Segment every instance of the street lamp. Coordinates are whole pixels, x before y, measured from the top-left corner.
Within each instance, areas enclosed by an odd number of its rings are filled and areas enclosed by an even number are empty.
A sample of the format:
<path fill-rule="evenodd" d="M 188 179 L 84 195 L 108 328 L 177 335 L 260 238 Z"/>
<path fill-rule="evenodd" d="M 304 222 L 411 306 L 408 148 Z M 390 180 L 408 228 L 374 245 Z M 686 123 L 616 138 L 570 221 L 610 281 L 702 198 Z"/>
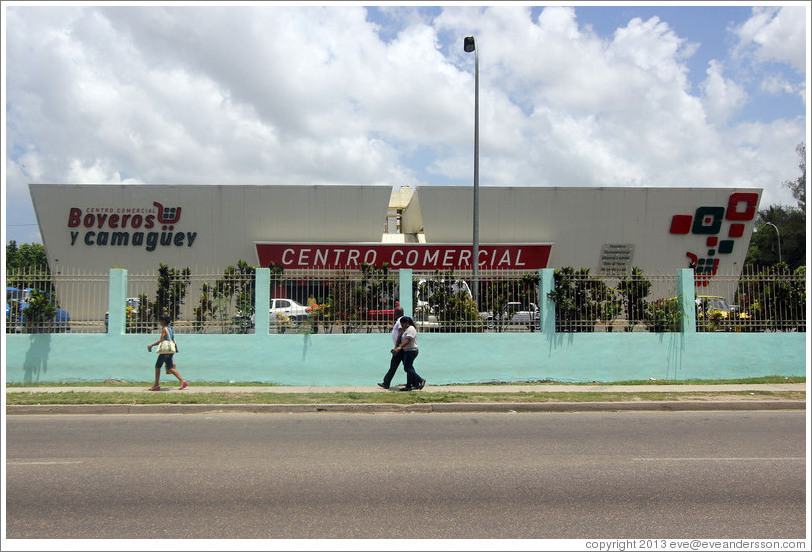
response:
<path fill-rule="evenodd" d="M 781 249 L 780 234 L 778 229 L 776 225 L 770 222 L 765 222 L 765 225 L 770 226 L 772 226 L 775 230 L 777 235 L 778 245 L 778 251 L 779 263 L 782 263 Z"/>
<path fill-rule="evenodd" d="M 478 230 L 479 222 L 479 118 L 479 81 L 478 58 L 478 50 L 474 36 L 469 36 L 464 38 L 464 52 L 475 52 L 475 111 L 474 134 L 474 189 L 473 212 L 473 239 L 472 282 L 473 286 L 472 293 L 473 299 L 478 309 L 478 282 L 477 278 L 478 272 L 479 234 Z"/>

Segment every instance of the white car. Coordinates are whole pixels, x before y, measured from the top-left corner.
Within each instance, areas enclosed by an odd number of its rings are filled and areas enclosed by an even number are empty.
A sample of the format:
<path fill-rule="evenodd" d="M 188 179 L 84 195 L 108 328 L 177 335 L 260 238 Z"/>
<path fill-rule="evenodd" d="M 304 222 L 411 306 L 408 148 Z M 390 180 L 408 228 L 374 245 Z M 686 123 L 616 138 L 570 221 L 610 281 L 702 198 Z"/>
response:
<path fill-rule="evenodd" d="M 300 304 L 291 299 L 281 298 L 275 298 L 270 300 L 269 317 L 271 326 L 281 321 L 286 321 L 296 323 L 306 321 L 310 314 L 311 308 Z M 253 326 L 255 322 L 255 315 L 251 314 L 251 320 Z"/>
<path fill-rule="evenodd" d="M 494 315 L 491 313 L 487 313 L 486 322 L 491 328 L 495 323 L 500 323 L 506 325 L 526 325 L 532 329 L 538 323 L 539 315 L 539 307 L 534 303 L 530 303 L 529 308 L 524 306 L 519 302 L 507 302 L 503 313 Z"/>

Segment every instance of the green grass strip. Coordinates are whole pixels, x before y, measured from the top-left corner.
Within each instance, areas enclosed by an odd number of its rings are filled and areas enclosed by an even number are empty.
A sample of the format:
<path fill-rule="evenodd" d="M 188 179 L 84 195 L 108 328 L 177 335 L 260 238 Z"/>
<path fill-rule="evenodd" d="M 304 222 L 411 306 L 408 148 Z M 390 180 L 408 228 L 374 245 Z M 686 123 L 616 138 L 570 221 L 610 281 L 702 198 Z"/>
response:
<path fill-rule="evenodd" d="M 235 392 L 192 393 L 170 392 L 119 393 L 113 392 L 6 392 L 6 405 L 54 405 L 58 404 L 77 405 L 127 404 L 138 405 L 161 404 L 378 404 L 479 403 L 597 402 L 705 400 L 782 400 L 805 401 L 805 392 L 779 391 L 697 392 L 644 392 L 638 393 L 584 392 L 527 392 L 507 393 L 439 392 L 424 393 L 418 392 L 364 393 L 356 392 L 314 393 L 285 393 Z"/>

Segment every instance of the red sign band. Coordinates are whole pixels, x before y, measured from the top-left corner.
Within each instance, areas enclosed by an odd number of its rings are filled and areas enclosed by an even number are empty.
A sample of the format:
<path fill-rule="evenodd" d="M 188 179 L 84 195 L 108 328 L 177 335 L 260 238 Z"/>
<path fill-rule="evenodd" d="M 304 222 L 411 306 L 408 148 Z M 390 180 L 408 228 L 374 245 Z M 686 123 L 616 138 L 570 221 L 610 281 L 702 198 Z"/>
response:
<path fill-rule="evenodd" d="M 385 263 L 392 269 L 407 268 L 419 270 L 456 270 L 472 268 L 472 245 L 428 244 L 288 244 L 255 242 L 260 267 L 280 265 L 286 269 L 359 269 L 362 264 L 381 266 Z M 483 270 L 505 269 L 524 270 L 535 270 L 546 268 L 552 244 L 485 244 L 478 247 L 479 268 Z"/>

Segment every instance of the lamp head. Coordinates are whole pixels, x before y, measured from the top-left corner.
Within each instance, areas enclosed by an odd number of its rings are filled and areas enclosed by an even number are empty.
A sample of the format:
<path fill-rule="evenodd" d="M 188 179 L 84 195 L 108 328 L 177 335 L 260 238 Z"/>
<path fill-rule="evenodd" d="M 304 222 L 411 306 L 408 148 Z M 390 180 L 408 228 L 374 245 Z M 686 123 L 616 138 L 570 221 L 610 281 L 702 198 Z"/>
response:
<path fill-rule="evenodd" d="M 469 36 L 464 38 L 464 51 L 467 52 L 472 52 L 476 50 L 476 44 L 474 36 Z"/>

